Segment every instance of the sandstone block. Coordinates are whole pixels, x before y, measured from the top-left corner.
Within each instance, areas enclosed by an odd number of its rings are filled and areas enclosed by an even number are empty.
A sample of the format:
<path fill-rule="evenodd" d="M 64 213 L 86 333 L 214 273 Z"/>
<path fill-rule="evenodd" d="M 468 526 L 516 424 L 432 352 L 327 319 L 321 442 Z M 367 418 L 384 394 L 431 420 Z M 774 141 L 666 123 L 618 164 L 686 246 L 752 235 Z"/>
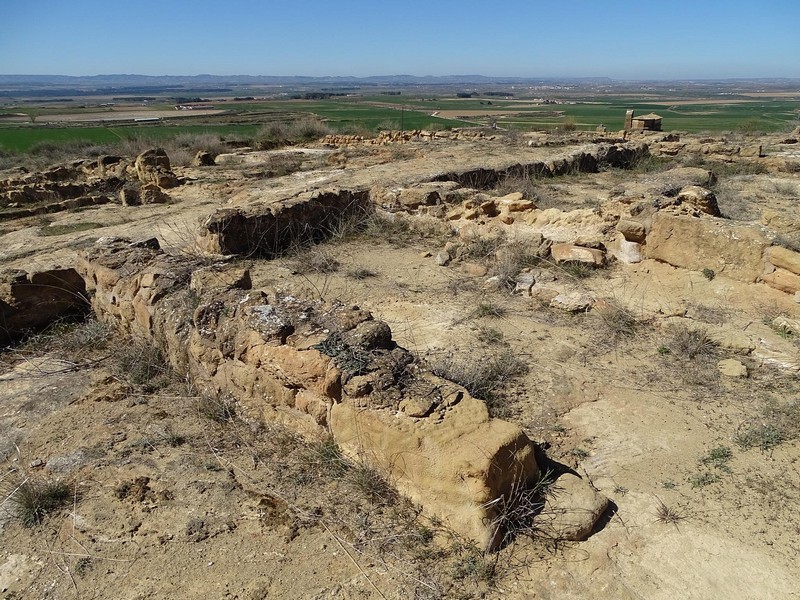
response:
<path fill-rule="evenodd" d="M 617 224 L 616 229 L 624 236 L 625 240 L 632 242 L 640 243 L 640 244 L 644 242 L 646 235 L 645 226 L 641 223 L 637 221 L 621 219 Z"/>
<path fill-rule="evenodd" d="M 720 211 L 714 193 L 707 189 L 702 187 L 693 185 L 685 187 L 678 194 L 677 199 L 679 202 L 688 204 L 697 208 L 704 213 L 714 216 L 720 216 Z"/>
<path fill-rule="evenodd" d="M 550 301 L 550 306 L 568 312 L 576 313 L 577 312 L 585 312 L 589 310 L 593 304 L 593 300 L 590 296 L 577 292 L 573 292 L 568 294 L 559 294 Z"/>
<path fill-rule="evenodd" d="M 544 508 L 541 513 L 536 519 L 535 523 L 555 539 L 581 541 L 588 538 L 596 524 L 608 507 L 609 501 L 591 486 L 579 477 L 569 473 L 560 476 L 553 484 L 549 490 L 553 493 L 547 498 Z"/>
<path fill-rule="evenodd" d="M 200 150 L 195 156 L 192 161 L 192 165 L 197 167 L 208 166 L 215 166 L 216 163 L 212 154 L 206 151 Z"/>
<path fill-rule="evenodd" d="M 31 330 L 39 329 L 60 318 L 72 314 L 80 314 L 88 308 L 88 302 L 84 280 L 75 269 L 54 268 L 30 273 L 19 270 L 6 271 L 0 277 L 0 343 L 5 343 Z"/>
<path fill-rule="evenodd" d="M 661 211 L 653 215 L 651 229 L 647 236 L 646 257 L 668 263 L 674 266 L 699 271 L 708 268 L 733 279 L 746 282 L 753 282 L 759 279 L 763 270 L 763 253 L 770 243 L 758 226 L 744 225 L 735 225 L 719 219 L 690 217 Z"/>
<path fill-rule="evenodd" d="M 603 265 L 605 261 L 605 253 L 601 250 L 569 244 L 562 244 L 553 244 L 550 250 L 552 257 L 557 263 L 564 262 L 580 262 L 597 266 Z"/>
<path fill-rule="evenodd" d="M 800 253 L 789 249 L 778 246 L 772 246 L 767 249 L 766 255 L 767 261 L 776 267 L 784 269 L 800 276 Z"/>
<path fill-rule="evenodd" d="M 771 273 L 765 274 L 760 278 L 769 286 L 782 291 L 793 294 L 800 291 L 800 275 L 781 268 L 777 268 Z"/>
<path fill-rule="evenodd" d="M 170 200 L 170 196 L 162 190 L 159 184 L 153 183 L 141 185 L 140 194 L 141 203 L 146 205 L 149 204 L 159 204 L 168 203 Z M 173 187 L 175 186 L 169 185 L 166 187 Z"/>
<path fill-rule="evenodd" d="M 720 374 L 726 377 L 737 378 L 743 378 L 747 377 L 748 373 L 746 366 L 736 359 L 726 359 L 718 362 L 718 369 Z"/>
<path fill-rule="evenodd" d="M 347 403 L 333 405 L 331 412 L 331 430 L 336 441 L 347 455 L 359 460 L 368 457 L 382 469 L 401 490 L 459 533 L 476 542 L 482 549 L 492 549 L 499 543 L 501 534 L 497 526 L 497 507 L 492 501 L 505 494 L 509 494 L 514 486 L 532 482 L 538 475 L 532 444 L 518 427 L 507 422 L 490 419 L 484 403 L 470 397 L 465 391 L 461 390 L 445 413 L 437 413 L 438 418 L 412 418 L 409 414 L 360 409 Z M 425 415 L 430 409 L 423 403 L 404 401 L 403 406 L 414 415 Z"/>
<path fill-rule="evenodd" d="M 159 187 L 165 189 L 177 186 L 179 182 L 177 178 L 171 170 L 169 158 L 164 150 L 160 148 L 153 148 L 145 151 L 138 155 L 134 164 L 134 168 L 138 178 L 143 184 L 152 183 Z"/>

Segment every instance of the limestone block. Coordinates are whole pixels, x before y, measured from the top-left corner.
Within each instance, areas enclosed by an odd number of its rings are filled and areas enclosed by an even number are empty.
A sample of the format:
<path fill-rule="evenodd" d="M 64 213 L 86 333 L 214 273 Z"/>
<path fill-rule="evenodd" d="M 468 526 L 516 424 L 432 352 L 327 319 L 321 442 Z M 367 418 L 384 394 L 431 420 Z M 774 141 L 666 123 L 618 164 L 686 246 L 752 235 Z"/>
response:
<path fill-rule="evenodd" d="M 770 243 L 757 226 L 735 225 L 720 219 L 691 217 L 662 211 L 653 215 L 651 229 L 647 236 L 646 257 L 668 263 L 674 266 L 699 271 L 709 268 L 720 274 L 743 282 L 754 282 L 761 276 L 763 269 L 763 253 Z"/>
<path fill-rule="evenodd" d="M 607 245 L 607 249 L 608 253 L 624 264 L 633 264 L 641 262 L 643 258 L 643 248 L 642 244 L 628 240 L 619 232 L 613 241 Z"/>

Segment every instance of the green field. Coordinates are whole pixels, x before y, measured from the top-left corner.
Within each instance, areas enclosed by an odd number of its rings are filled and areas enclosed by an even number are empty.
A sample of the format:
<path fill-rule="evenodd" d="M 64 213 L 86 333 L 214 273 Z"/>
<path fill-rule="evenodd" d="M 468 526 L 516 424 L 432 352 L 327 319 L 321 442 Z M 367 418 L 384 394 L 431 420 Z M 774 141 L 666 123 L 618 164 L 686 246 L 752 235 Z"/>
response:
<path fill-rule="evenodd" d="M 141 138 L 157 140 L 185 134 L 213 133 L 228 139 L 251 139 L 263 125 L 273 122 L 297 120 L 307 116 L 322 120 L 333 130 L 364 133 L 385 129 L 406 129 L 447 128 L 488 124 L 495 120 L 501 129 L 540 130 L 568 127 L 591 131 L 602 123 L 611 131 L 622 129 L 626 109 L 633 109 L 639 114 L 654 112 L 662 116 L 664 131 L 711 132 L 738 131 L 765 132 L 789 129 L 800 121 L 800 102 L 785 99 L 753 98 L 734 96 L 722 103 L 717 100 L 695 100 L 683 93 L 647 101 L 635 96 L 588 97 L 567 99 L 558 104 L 533 105 L 532 100 L 491 97 L 457 98 L 453 96 L 429 99 L 400 96 L 339 97 L 325 100 L 278 100 L 245 102 L 211 101 L 215 108 L 225 110 L 224 114 L 204 117 L 168 118 L 157 123 L 104 126 L 71 124 L 21 123 L 0 125 L 0 149 L 13 152 L 26 152 L 42 142 L 63 143 L 82 141 L 99 144 L 112 144 L 119 140 Z M 69 105 L 60 108 L 14 107 L 8 111 L 56 114 L 60 111 L 72 114 L 89 111 L 97 112 L 97 107 L 83 109 Z M 153 103 L 152 108 L 162 110 L 170 106 L 165 103 Z"/>

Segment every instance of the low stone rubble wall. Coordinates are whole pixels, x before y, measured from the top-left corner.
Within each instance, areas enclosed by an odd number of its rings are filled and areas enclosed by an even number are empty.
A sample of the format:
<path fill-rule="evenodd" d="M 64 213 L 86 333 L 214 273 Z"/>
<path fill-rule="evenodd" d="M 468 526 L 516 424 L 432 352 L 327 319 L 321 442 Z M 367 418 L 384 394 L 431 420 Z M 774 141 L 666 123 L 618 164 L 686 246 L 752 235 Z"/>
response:
<path fill-rule="evenodd" d="M 248 413 L 273 421 L 281 421 L 302 432 L 321 434 L 329 431 L 348 456 L 381 469 L 397 487 L 455 530 L 488 550 L 500 543 L 502 517 L 494 500 L 510 496 L 514 488 L 534 482 L 539 474 L 532 443 L 518 426 L 489 417 L 486 405 L 461 387 L 425 372 L 408 352 L 394 344 L 389 327 L 357 307 L 311 303 L 267 289 L 253 290 L 246 270 L 233 264 L 207 267 L 162 253 L 154 240 L 142 245 L 115 239 L 88 250 L 80 265 L 97 317 L 151 341 L 206 394 L 226 394 L 236 399 Z"/>

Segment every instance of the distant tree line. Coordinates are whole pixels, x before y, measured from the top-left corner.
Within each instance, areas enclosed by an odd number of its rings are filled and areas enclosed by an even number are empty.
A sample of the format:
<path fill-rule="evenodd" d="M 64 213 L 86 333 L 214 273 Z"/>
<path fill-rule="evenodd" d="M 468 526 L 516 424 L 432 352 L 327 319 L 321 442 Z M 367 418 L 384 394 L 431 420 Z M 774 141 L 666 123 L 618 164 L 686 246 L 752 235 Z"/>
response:
<path fill-rule="evenodd" d="M 320 100 L 329 99 L 335 97 L 346 96 L 346 93 L 320 92 L 308 92 L 303 94 L 293 94 L 289 97 L 292 99 L 316 100 Z"/>

